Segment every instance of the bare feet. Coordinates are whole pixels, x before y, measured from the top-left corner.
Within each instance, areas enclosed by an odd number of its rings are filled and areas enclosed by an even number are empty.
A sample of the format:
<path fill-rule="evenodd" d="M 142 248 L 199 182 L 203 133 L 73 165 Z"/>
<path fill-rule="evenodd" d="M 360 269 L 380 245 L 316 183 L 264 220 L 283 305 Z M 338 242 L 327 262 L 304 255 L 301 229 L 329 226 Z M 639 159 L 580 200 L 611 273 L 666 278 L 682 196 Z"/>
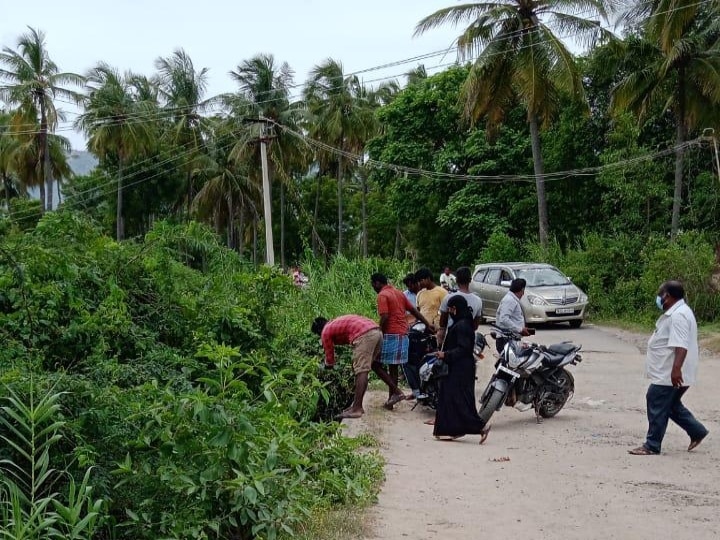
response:
<path fill-rule="evenodd" d="M 424 424 L 429 425 L 435 425 L 435 419 L 433 418 L 431 419 L 427 419 L 429 420 L 424 421 Z"/>
<path fill-rule="evenodd" d="M 395 394 L 389 398 L 387 402 L 384 404 L 384 408 L 391 410 L 393 409 L 395 404 L 406 399 L 406 396 L 402 393 L 400 392 Z"/>

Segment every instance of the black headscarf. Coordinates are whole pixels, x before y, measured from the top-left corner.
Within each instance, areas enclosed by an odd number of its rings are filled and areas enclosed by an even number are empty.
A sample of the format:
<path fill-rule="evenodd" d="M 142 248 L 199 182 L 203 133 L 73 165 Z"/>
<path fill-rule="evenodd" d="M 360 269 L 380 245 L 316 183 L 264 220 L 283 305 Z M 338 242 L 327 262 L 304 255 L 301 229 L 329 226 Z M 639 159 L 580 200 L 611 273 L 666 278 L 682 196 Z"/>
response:
<path fill-rule="evenodd" d="M 461 294 L 456 294 L 451 296 L 447 304 L 448 308 L 453 307 L 456 309 L 456 314 L 451 316 L 454 322 L 464 319 L 473 320 L 473 314 L 471 309 L 468 305 L 467 301 Z"/>

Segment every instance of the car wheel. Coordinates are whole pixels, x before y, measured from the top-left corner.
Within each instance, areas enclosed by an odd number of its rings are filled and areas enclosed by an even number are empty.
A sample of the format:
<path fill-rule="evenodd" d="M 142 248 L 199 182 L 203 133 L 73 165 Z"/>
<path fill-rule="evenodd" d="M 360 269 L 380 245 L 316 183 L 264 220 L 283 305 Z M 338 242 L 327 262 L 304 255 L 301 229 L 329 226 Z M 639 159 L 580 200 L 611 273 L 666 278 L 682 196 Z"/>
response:
<path fill-rule="evenodd" d="M 575 320 L 570 320 L 569 323 L 570 327 L 575 329 L 580 328 L 583 322 L 583 320 L 581 319 L 577 319 Z"/>

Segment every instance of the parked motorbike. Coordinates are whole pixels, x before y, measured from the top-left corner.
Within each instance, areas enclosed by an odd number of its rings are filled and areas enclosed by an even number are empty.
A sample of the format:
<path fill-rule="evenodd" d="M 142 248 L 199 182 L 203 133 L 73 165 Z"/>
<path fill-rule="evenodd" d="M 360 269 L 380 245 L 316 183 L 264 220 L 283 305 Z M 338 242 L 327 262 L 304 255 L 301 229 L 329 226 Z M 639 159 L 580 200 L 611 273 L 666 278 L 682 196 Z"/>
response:
<path fill-rule="evenodd" d="M 506 342 L 495 365 L 496 370 L 481 397 L 479 415 L 487 422 L 503 405 L 514 406 L 522 410 L 534 409 L 538 423 L 542 423 L 542 418 L 554 417 L 564 406 L 574 393 L 574 378 L 565 366 L 575 365 L 583 360 L 579 353 L 582 345 L 576 345 L 568 341 L 547 346 L 522 341 L 520 334 L 494 327 L 490 335 L 495 339 L 502 338 Z"/>
<path fill-rule="evenodd" d="M 422 322 L 417 322 L 410 327 L 408 334 L 409 340 L 409 348 L 408 361 L 405 372 L 409 384 L 414 388 L 419 388 L 421 393 L 412 409 L 422 404 L 433 409 L 437 406 L 437 381 L 440 375 L 438 371 L 439 366 L 437 357 L 434 353 L 438 350 L 436 338 L 426 327 Z"/>

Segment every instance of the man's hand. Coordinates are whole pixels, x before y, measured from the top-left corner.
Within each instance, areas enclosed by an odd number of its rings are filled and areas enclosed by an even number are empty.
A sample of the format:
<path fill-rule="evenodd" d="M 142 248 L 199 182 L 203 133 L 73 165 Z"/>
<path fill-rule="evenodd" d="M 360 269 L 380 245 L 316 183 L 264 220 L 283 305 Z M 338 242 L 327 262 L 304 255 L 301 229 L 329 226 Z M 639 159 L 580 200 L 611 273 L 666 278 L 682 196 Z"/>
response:
<path fill-rule="evenodd" d="M 430 333 L 434 334 L 438 331 L 434 325 L 432 324 L 430 324 L 425 326 Z"/>
<path fill-rule="evenodd" d="M 679 388 L 683 386 L 682 370 L 681 366 L 673 366 L 671 374 L 671 380 L 672 384 L 675 388 Z"/>
<path fill-rule="evenodd" d="M 534 332 L 531 333 L 530 329 L 529 329 L 526 327 L 524 327 L 521 331 L 520 333 L 521 335 L 526 337 L 534 334 Z"/>

